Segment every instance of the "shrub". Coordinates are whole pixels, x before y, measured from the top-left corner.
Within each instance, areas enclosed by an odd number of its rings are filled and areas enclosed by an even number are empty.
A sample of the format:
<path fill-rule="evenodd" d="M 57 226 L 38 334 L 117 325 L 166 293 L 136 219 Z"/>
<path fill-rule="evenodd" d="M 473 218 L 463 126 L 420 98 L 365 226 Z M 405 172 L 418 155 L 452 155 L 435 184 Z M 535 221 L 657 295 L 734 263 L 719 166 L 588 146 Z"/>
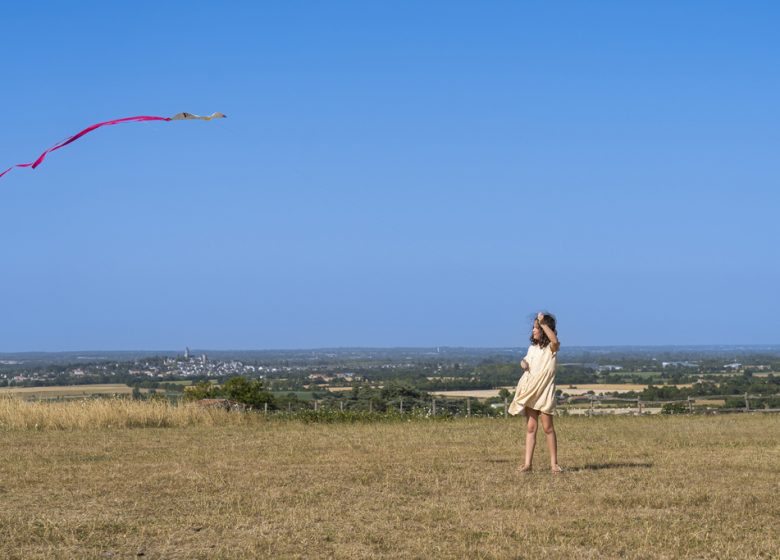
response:
<path fill-rule="evenodd" d="M 662 414 L 684 414 L 689 413 L 689 408 L 687 403 L 683 402 L 674 402 L 670 403 L 665 403 L 662 407 Z"/>
<path fill-rule="evenodd" d="M 208 381 L 201 381 L 196 384 L 186 388 L 184 395 L 185 400 L 189 401 L 193 400 L 210 399 L 222 396 L 221 388 L 218 386 L 213 384 Z"/>
<path fill-rule="evenodd" d="M 273 404 L 273 397 L 271 393 L 265 390 L 262 381 L 258 380 L 250 381 L 243 377 L 233 377 L 224 383 L 222 387 L 223 396 L 229 399 L 249 406 L 255 408 L 259 408 L 268 403 L 269 405 Z"/>

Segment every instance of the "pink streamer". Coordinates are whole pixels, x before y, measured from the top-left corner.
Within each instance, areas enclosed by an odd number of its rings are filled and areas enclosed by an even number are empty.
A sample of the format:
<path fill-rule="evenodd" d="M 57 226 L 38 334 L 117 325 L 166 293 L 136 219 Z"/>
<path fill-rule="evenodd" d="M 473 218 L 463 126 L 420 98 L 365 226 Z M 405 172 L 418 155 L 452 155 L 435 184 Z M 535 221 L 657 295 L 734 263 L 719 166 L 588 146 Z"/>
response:
<path fill-rule="evenodd" d="M 171 117 L 147 116 L 133 116 L 104 122 L 95 124 L 85 129 L 73 136 L 55 145 L 42 153 L 34 162 L 28 163 L 17 164 L 8 168 L 0 174 L 0 178 L 15 167 L 30 167 L 34 169 L 42 163 L 48 154 L 61 148 L 67 145 L 98 128 L 102 127 L 130 122 L 161 121 L 172 121 Z"/>

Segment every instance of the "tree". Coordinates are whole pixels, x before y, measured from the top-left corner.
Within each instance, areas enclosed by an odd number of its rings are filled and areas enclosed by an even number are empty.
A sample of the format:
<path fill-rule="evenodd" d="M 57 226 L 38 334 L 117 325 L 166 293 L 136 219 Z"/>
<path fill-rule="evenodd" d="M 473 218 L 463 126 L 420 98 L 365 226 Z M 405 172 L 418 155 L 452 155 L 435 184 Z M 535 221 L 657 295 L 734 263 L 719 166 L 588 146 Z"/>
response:
<path fill-rule="evenodd" d="M 273 400 L 273 395 L 264 389 L 263 382 L 259 380 L 250 381 L 243 377 L 233 377 L 224 383 L 222 387 L 222 393 L 227 398 L 252 407 L 262 407 L 265 403 L 272 404 Z"/>
<path fill-rule="evenodd" d="M 185 389 L 185 400 L 198 400 L 212 398 L 216 398 L 221 396 L 221 388 L 207 381 L 202 381 Z"/>

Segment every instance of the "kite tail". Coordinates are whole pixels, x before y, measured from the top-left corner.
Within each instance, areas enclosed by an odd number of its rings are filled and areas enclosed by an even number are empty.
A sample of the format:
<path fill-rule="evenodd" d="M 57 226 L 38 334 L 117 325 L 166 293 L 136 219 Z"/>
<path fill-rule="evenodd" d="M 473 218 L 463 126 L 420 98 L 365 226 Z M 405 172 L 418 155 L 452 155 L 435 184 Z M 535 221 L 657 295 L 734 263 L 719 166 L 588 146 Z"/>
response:
<path fill-rule="evenodd" d="M 208 121 L 217 118 L 225 118 L 226 115 L 219 113 L 214 113 L 209 116 L 200 116 L 188 113 L 180 113 L 170 117 L 148 116 L 139 116 L 129 117 L 98 123 L 93 125 L 70 137 L 56 144 L 42 153 L 35 161 L 28 163 L 17 164 L 10 167 L 0 174 L 0 178 L 15 167 L 30 167 L 33 169 L 37 168 L 44 160 L 48 154 L 66 146 L 85 135 L 101 127 L 115 125 L 130 122 L 163 121 L 200 119 Z"/>
<path fill-rule="evenodd" d="M 43 152 L 32 164 L 21 164 L 23 167 L 28 165 L 34 169 L 41 164 L 48 154 L 65 146 L 100 127 L 121 124 L 127 122 L 162 121 L 169 121 L 172 119 L 167 117 L 147 116 L 137 116 L 113 120 L 95 124 L 87 128 Z"/>
<path fill-rule="evenodd" d="M 0 174 L 0 178 L 1 178 L 15 167 L 28 167 L 32 165 L 31 163 L 27 164 L 18 164 L 11 167 L 10 167 L 1 173 Z"/>

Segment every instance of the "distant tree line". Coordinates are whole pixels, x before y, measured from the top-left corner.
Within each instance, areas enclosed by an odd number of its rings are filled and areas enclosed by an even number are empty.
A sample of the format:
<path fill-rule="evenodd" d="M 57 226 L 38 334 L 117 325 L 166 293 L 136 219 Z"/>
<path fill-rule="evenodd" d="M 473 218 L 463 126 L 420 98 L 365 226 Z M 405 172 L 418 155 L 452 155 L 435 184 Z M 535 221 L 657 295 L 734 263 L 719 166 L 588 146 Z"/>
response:
<path fill-rule="evenodd" d="M 658 400 L 671 400 L 686 399 L 690 397 L 720 395 L 742 395 L 746 394 L 767 396 L 776 395 L 780 398 L 780 377 L 770 374 L 765 378 L 754 377 L 750 372 L 746 372 L 742 375 L 726 377 L 717 382 L 708 381 L 695 383 L 690 387 L 662 386 L 650 385 L 641 392 L 633 391 L 610 394 L 626 398 L 640 398 L 647 401 Z"/>
<path fill-rule="evenodd" d="M 491 416 L 501 413 L 489 405 L 494 402 L 501 402 L 499 398 L 481 402 L 476 399 L 453 399 L 435 398 L 430 394 L 406 383 L 394 381 L 380 387 L 355 384 L 349 391 L 330 392 L 325 390 L 309 393 L 310 398 L 300 398 L 296 392 L 282 393 L 274 393 L 268 390 L 263 381 L 258 379 L 252 380 L 241 377 L 233 377 L 220 384 L 202 381 L 185 389 L 184 394 L 185 401 L 223 398 L 246 405 L 256 410 L 283 411 L 295 412 L 312 409 L 314 400 L 323 409 L 344 411 L 385 413 L 390 412 L 424 414 L 431 413 L 436 399 L 436 415 L 452 415 L 463 414 L 469 409 L 474 416 Z"/>

